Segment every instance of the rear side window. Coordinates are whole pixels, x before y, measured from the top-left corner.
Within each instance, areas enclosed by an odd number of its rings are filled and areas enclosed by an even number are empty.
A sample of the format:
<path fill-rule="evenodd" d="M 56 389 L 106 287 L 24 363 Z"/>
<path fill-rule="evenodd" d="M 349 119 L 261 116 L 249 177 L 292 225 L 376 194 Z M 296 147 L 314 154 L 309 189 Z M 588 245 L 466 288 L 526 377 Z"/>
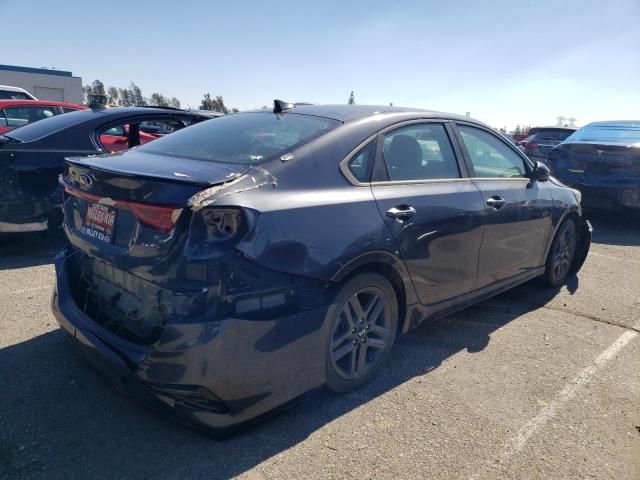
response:
<path fill-rule="evenodd" d="M 0 99 L 8 100 L 12 99 L 17 100 L 32 100 L 32 97 L 29 96 L 23 92 L 10 91 L 4 90 L 0 90 Z"/>
<path fill-rule="evenodd" d="M 524 177 L 527 171 L 525 167 L 524 160 L 518 155 L 500 139 L 489 133 L 477 128 L 460 125 L 458 127 L 477 177 L 494 178 L 498 177 L 503 178 Z"/>
<path fill-rule="evenodd" d="M 61 107 L 64 114 L 65 113 L 69 113 L 77 111 L 82 109 L 71 108 L 67 107 Z"/>
<path fill-rule="evenodd" d="M 429 123 L 425 124 L 417 124 L 399 128 L 385 135 L 383 142 L 383 154 L 390 181 L 426 180 L 435 179 L 460 178 L 460 174 L 455 156 L 450 142 L 443 125 L 436 123 Z"/>
<path fill-rule="evenodd" d="M 363 148 L 353 157 L 348 161 L 348 167 L 351 173 L 359 182 L 364 183 L 369 182 L 371 177 L 371 171 L 373 163 L 374 149 L 375 142 L 371 141 L 368 145 Z"/>
<path fill-rule="evenodd" d="M 54 116 L 56 112 L 54 107 L 32 106 L 26 106 L 22 107 L 6 107 L 4 111 L 8 127 L 15 128 Z"/>
<path fill-rule="evenodd" d="M 246 164 L 256 163 L 280 156 L 336 128 L 342 122 L 332 119 L 292 113 L 280 114 L 258 112 L 234 114 L 203 122 L 139 148 L 144 151 L 174 156 L 179 156 L 206 161 Z"/>

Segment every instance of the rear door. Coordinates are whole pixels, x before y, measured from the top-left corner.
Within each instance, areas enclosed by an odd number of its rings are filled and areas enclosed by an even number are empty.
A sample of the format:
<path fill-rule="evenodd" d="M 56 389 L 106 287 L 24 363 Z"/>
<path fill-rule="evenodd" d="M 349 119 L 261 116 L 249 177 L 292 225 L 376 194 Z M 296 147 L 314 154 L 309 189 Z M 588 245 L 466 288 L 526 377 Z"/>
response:
<path fill-rule="evenodd" d="M 552 229 L 552 199 L 550 191 L 545 183 L 532 181 L 528 178 L 533 168 L 528 161 L 499 136 L 490 130 L 473 125 L 461 123 L 457 125 L 458 138 L 467 163 L 467 167 L 474 183 L 482 193 L 486 222 L 480 255 L 477 287 L 482 287 L 533 269 L 544 264 L 545 249 Z"/>
<path fill-rule="evenodd" d="M 475 283 L 483 229 L 483 198 L 475 184 L 466 175 L 464 164 L 458 161 L 446 122 L 438 121 L 405 122 L 383 131 L 378 140 L 375 166 L 371 185 L 380 213 L 393 237 L 407 266 L 421 303 L 433 304 L 470 291 Z"/>

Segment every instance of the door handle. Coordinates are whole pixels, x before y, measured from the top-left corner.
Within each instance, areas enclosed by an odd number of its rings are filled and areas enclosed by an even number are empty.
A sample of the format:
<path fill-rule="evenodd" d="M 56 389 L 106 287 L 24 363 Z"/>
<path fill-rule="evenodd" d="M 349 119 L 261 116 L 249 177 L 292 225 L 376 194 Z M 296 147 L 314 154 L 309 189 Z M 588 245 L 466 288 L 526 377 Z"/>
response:
<path fill-rule="evenodd" d="M 499 196 L 493 196 L 486 200 L 487 205 L 496 209 L 500 208 L 506 204 L 506 200 Z"/>
<path fill-rule="evenodd" d="M 415 215 L 416 211 L 414 207 L 406 205 L 399 205 L 399 206 L 391 208 L 386 212 L 387 216 L 395 219 L 400 222 L 407 220 Z"/>

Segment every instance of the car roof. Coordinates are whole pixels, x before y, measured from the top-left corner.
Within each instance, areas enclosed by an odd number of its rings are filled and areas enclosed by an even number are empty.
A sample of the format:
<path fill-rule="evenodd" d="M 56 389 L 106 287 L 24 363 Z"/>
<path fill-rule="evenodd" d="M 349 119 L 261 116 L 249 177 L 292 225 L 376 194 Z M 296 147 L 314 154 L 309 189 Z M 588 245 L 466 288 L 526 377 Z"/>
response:
<path fill-rule="evenodd" d="M 446 118 L 451 119 L 476 121 L 465 116 L 435 111 L 412 108 L 390 106 L 370 105 L 340 104 L 330 105 L 297 105 L 292 110 L 288 110 L 287 112 L 325 117 L 344 122 L 352 121 L 361 119 L 375 115 L 380 115 L 403 114 L 408 117 L 412 116 L 411 114 L 417 118 Z M 272 110 L 261 109 L 252 112 L 264 112 Z"/>
<path fill-rule="evenodd" d="M 5 135 L 26 142 L 35 141 L 50 135 L 58 133 L 69 128 L 74 128 L 79 125 L 86 124 L 96 125 L 104 122 L 115 121 L 122 119 L 134 114 L 163 115 L 200 116 L 204 118 L 210 118 L 205 115 L 200 115 L 194 112 L 175 109 L 170 109 L 138 107 L 122 107 L 108 108 L 97 108 L 80 110 L 62 115 L 56 115 L 46 119 L 30 123 L 12 130 Z"/>
<path fill-rule="evenodd" d="M 640 120 L 619 120 L 615 121 L 603 121 L 591 122 L 585 126 L 611 126 L 632 127 L 636 127 L 640 128 Z"/>
<path fill-rule="evenodd" d="M 6 99 L 4 100 L 0 100 L 0 108 L 20 106 L 57 106 L 75 108 L 81 109 L 85 109 L 88 107 L 80 105 L 64 102 L 51 101 L 41 100 L 34 100 L 12 99 Z"/>
<path fill-rule="evenodd" d="M 28 93 L 25 89 L 18 87 L 6 85 L 0 85 L 0 89 L 9 91 L 20 92 L 26 92 Z"/>

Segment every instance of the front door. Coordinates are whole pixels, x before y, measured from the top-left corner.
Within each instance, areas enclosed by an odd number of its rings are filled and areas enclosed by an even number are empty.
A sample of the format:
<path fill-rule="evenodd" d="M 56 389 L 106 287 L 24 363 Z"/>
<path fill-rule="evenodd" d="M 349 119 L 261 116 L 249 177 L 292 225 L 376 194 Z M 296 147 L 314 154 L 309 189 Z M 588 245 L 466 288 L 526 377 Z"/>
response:
<path fill-rule="evenodd" d="M 476 278 L 483 226 L 483 201 L 481 193 L 470 179 L 462 177 L 459 164 L 443 122 L 409 123 L 384 133 L 379 140 L 376 157 L 376 167 L 371 187 L 381 215 L 390 231 L 407 266 L 421 303 L 426 305 L 440 302 L 467 292 L 473 288 Z"/>
<path fill-rule="evenodd" d="M 552 230 L 552 195 L 545 183 L 530 180 L 531 165 L 504 140 L 490 131 L 474 126 L 459 124 L 458 129 L 463 151 L 467 159 L 467 166 L 474 182 L 482 193 L 486 220 L 485 231 L 480 256 L 477 287 L 482 287 L 493 283 L 531 270 L 544 264 L 546 246 Z"/>

